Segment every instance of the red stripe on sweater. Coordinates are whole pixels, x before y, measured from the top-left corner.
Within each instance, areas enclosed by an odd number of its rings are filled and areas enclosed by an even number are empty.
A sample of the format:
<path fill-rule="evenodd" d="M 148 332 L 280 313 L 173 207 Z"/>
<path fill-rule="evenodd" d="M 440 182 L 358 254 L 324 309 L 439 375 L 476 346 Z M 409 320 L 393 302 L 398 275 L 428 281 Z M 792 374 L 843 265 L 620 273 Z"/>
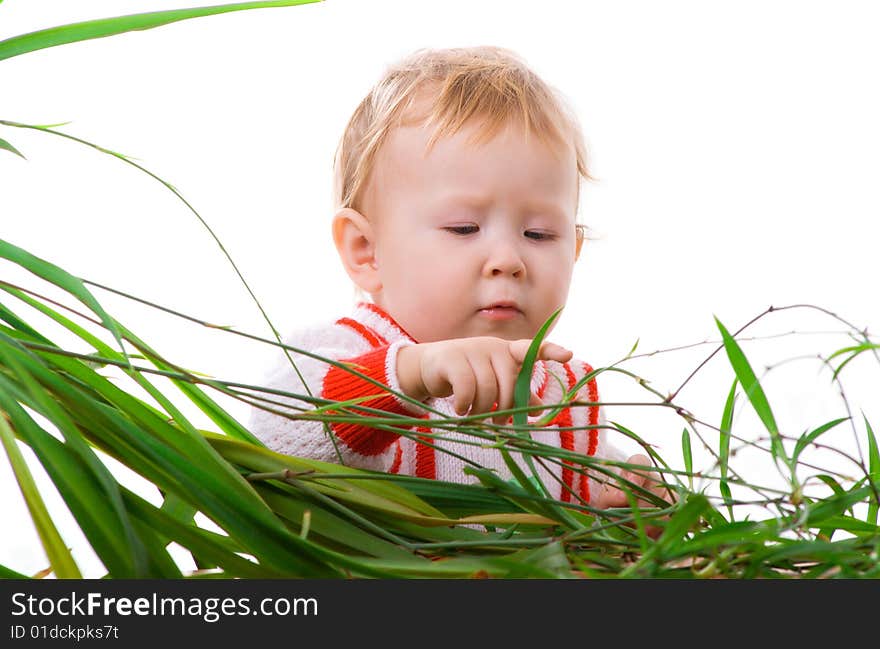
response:
<path fill-rule="evenodd" d="M 430 437 L 420 436 L 420 441 L 416 445 L 416 460 L 415 475 L 418 477 L 436 479 L 436 463 L 434 443 L 434 439 Z M 417 432 L 429 432 L 432 430 L 428 427 L 418 427 Z"/>
<path fill-rule="evenodd" d="M 589 478 L 586 473 L 582 473 L 580 477 L 580 497 L 585 503 L 590 503 L 591 494 L 589 484 Z"/>
<path fill-rule="evenodd" d="M 543 397 L 549 383 L 550 377 L 550 373 L 547 368 L 546 364 L 543 365 L 544 373 L 544 377 L 543 381 L 536 394 L 539 399 Z"/>
<path fill-rule="evenodd" d="M 561 498 L 562 502 L 570 502 L 571 498 L 571 490 L 573 487 L 573 470 L 563 465 L 562 474 L 562 480 L 568 489 L 562 489 L 561 494 Z M 570 430 L 560 431 L 560 440 L 563 450 L 574 451 L 574 438 L 573 431 Z M 559 427 L 571 426 L 571 417 L 570 412 L 566 409 L 564 417 L 560 417 Z M 569 460 L 563 460 L 563 464 L 570 466 L 573 463 Z"/>
<path fill-rule="evenodd" d="M 564 483 L 569 489 L 562 489 L 561 500 L 568 503 L 571 499 L 571 492 L 574 478 L 573 471 L 566 467 L 574 464 L 569 460 L 563 460 L 564 466 L 562 470 L 562 478 Z M 560 432 L 560 441 L 563 449 L 573 451 L 574 449 L 574 433 L 570 430 L 564 430 Z M 573 421 L 570 407 L 562 411 L 558 418 L 560 427 L 572 427 Z M 566 362 L 563 366 L 566 370 L 567 386 L 568 390 L 572 389 L 577 381 L 577 379 L 570 367 Z"/>
<path fill-rule="evenodd" d="M 594 403 L 598 403 L 599 399 L 598 387 L 595 378 L 587 382 L 589 400 Z M 590 430 L 590 440 L 587 455 L 594 455 L 596 451 L 598 443 L 598 429 L 594 428 Z M 596 427 L 599 423 L 599 405 L 589 406 L 589 424 Z M 587 364 L 583 363 L 586 374 L 592 373 L 593 368 Z"/>
<path fill-rule="evenodd" d="M 589 442 L 587 454 L 591 456 L 595 455 L 598 444 L 598 436 L 599 432 L 597 428 L 592 428 L 589 432 Z M 580 496 L 584 501 L 589 502 L 591 497 L 588 476 L 584 473 L 581 477 L 581 483 Z M 595 377 L 587 382 L 588 397 L 591 402 L 597 403 L 599 399 L 598 389 Z M 599 422 L 599 405 L 589 406 L 588 423 L 592 426 L 597 426 Z M 583 363 L 585 375 L 590 373 L 594 370 L 589 364 Z"/>
<path fill-rule="evenodd" d="M 567 488 L 562 488 L 560 498 L 561 502 L 570 502 L 573 489 L 574 474 L 571 468 L 567 468 L 573 465 L 572 460 L 563 460 L 562 476 L 562 481 Z M 568 428 L 572 427 L 572 416 L 570 406 L 562 410 L 547 426 L 558 426 L 561 428 Z M 573 451 L 574 449 L 574 435 L 572 430 L 560 430 L 560 444 L 563 449 Z M 568 364 L 563 364 L 567 377 L 568 389 L 572 388 L 577 380 L 570 368 Z M 549 369 L 547 375 L 549 378 Z"/>
<path fill-rule="evenodd" d="M 333 430 L 342 442 L 355 452 L 368 456 L 375 456 L 387 450 L 399 437 L 397 433 L 352 423 L 337 422 L 332 424 Z M 343 401 L 380 393 L 383 389 L 341 368 L 331 366 L 323 381 L 322 396 L 328 400 Z M 380 347 L 358 357 L 341 361 L 357 365 L 355 369 L 374 380 L 388 386 L 385 368 L 388 347 Z M 391 393 L 386 393 L 376 398 L 365 401 L 360 405 L 402 415 L 411 416 Z"/>
<path fill-rule="evenodd" d="M 388 342 L 379 334 L 366 327 L 362 324 L 350 318 L 345 317 L 336 321 L 336 324 L 347 326 L 354 330 L 359 334 L 374 348 L 389 344 Z"/>
<path fill-rule="evenodd" d="M 389 473 L 396 474 L 399 472 L 402 461 L 402 449 L 399 438 L 396 445 L 396 451 L 394 460 L 389 470 Z"/>

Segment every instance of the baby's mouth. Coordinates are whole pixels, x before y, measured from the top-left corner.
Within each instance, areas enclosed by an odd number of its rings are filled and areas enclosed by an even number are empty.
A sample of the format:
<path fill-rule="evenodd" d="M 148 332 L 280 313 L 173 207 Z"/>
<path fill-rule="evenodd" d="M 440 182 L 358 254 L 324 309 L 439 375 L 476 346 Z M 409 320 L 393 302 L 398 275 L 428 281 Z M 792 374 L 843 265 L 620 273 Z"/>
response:
<path fill-rule="evenodd" d="M 522 312 L 516 304 L 510 303 L 497 303 L 479 310 L 479 314 L 491 320 L 509 320 L 523 315 Z"/>

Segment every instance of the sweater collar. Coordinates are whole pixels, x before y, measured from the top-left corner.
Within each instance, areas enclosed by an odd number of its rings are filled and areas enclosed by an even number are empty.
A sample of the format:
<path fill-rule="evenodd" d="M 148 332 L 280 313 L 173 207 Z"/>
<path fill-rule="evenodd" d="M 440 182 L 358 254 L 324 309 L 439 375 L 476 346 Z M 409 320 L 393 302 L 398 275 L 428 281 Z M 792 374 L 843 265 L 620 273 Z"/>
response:
<path fill-rule="evenodd" d="M 388 343 L 403 339 L 416 343 L 415 339 L 411 336 L 396 322 L 392 316 L 379 306 L 373 303 L 364 301 L 361 301 L 356 304 L 355 313 L 355 319 L 370 327 L 377 333 L 390 342 Z"/>

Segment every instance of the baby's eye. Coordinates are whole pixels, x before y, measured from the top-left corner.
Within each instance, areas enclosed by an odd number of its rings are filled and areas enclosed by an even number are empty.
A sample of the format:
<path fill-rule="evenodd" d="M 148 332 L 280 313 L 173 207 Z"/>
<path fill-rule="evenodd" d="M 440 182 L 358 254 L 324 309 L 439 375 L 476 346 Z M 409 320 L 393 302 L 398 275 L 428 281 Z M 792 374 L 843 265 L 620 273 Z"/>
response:
<path fill-rule="evenodd" d="M 534 240 L 552 240 L 556 238 L 556 235 L 552 233 L 539 231 L 530 230 L 525 232 L 525 236 Z"/>
<path fill-rule="evenodd" d="M 444 229 L 455 234 L 461 235 L 465 235 L 472 234 L 478 231 L 480 227 L 473 225 L 463 225 L 461 226 L 455 226 L 445 227 Z"/>

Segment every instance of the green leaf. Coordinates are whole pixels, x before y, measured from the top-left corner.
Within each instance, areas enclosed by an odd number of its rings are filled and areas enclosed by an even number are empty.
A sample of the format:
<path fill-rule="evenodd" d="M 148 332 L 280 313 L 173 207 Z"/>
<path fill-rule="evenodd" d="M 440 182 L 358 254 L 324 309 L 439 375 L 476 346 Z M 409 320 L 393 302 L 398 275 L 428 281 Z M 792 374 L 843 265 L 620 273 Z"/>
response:
<path fill-rule="evenodd" d="M 682 451 L 685 470 L 688 474 L 688 482 L 690 490 L 693 490 L 693 466 L 690 435 L 688 430 L 685 426 L 682 433 Z"/>
<path fill-rule="evenodd" d="M 23 385 L 23 391 L 10 384 L 4 374 L 0 373 L 0 405 L 10 416 L 19 433 L 34 451 L 71 509 L 86 520 L 83 530 L 107 568 L 120 576 L 131 577 L 144 577 L 148 561 L 140 540 L 133 531 L 121 501 L 117 482 L 81 436 L 80 430 L 70 413 L 64 410 L 55 399 L 55 391 L 46 389 L 39 379 L 49 379 L 59 385 L 63 379 L 54 376 L 34 358 L 0 333 L 0 367 L 6 367 Z M 39 426 L 17 402 L 19 401 L 42 415 L 58 428 L 66 443 L 62 444 Z"/>
<path fill-rule="evenodd" d="M 827 520 L 840 515 L 846 510 L 865 499 L 871 492 L 871 488 L 868 486 L 842 492 L 808 505 L 807 510 L 806 524 L 810 527 L 825 527 Z"/>
<path fill-rule="evenodd" d="M 412 553 L 404 549 L 401 545 L 389 542 L 390 533 L 380 535 L 371 530 L 360 527 L 354 519 L 347 520 L 336 512 L 346 509 L 341 507 L 334 511 L 314 502 L 307 501 L 292 487 L 283 490 L 257 484 L 257 490 L 271 508 L 279 515 L 285 518 L 293 528 L 294 532 L 298 532 L 302 521 L 307 511 L 311 514 L 309 538 L 321 537 L 322 544 L 327 542 L 344 553 L 357 555 L 366 554 L 381 558 L 391 558 L 412 557 Z"/>
<path fill-rule="evenodd" d="M 862 413 L 866 423 L 869 451 L 869 477 L 872 484 L 872 498 L 869 504 L 867 517 L 866 520 L 876 526 L 878 518 L 878 509 L 880 509 L 880 503 L 878 503 L 878 490 L 880 490 L 880 451 L 878 451 L 878 445 L 877 438 L 866 416 Z"/>
<path fill-rule="evenodd" d="M 678 556 L 693 556 L 709 550 L 716 551 L 728 546 L 748 546 L 770 540 L 776 536 L 774 521 L 769 524 L 750 521 L 735 521 L 716 529 L 711 529 L 694 535 L 693 538 L 681 545 L 678 550 Z"/>
<path fill-rule="evenodd" d="M 15 571 L 5 566 L 0 565 L 0 579 L 29 579 L 26 575 Z"/>
<path fill-rule="evenodd" d="M 771 442 L 771 453 L 775 460 L 781 458 L 788 463 L 777 425 L 766 396 L 745 355 L 738 344 L 716 316 L 715 320 L 723 338 L 724 346 L 733 369 L 749 400 L 764 425 L 770 434 Z"/>
<path fill-rule="evenodd" d="M 61 356 L 53 362 L 65 372 L 51 372 L 30 363 L 45 387 L 42 392 L 63 401 L 72 418 L 85 428 L 91 442 L 167 492 L 174 492 L 191 503 L 242 544 L 244 550 L 292 576 L 326 576 L 337 573 L 335 568 L 328 566 L 326 551 L 293 535 L 276 517 L 239 473 L 216 453 L 201 434 L 175 427 L 151 408 L 78 361 Z M 70 442 L 76 441 L 75 428 L 59 410 L 47 410 L 45 415 L 62 429 L 70 432 Z M 85 385 L 101 396 L 99 400 L 84 394 L 78 385 Z M 42 410 L 46 404 L 34 400 L 33 407 Z"/>
<path fill-rule="evenodd" d="M 681 544 L 686 541 L 683 537 L 697 524 L 703 514 L 711 509 L 710 503 L 704 495 L 691 493 L 678 509 L 664 525 L 664 529 L 657 541 L 644 552 L 640 560 L 636 562 L 621 572 L 621 576 L 633 576 L 639 571 L 649 566 L 656 560 L 661 560 L 665 557 L 679 554 Z"/>
<path fill-rule="evenodd" d="M 58 578 L 82 579 L 82 576 L 71 554 L 54 524 L 18 446 L 15 439 L 15 435 L 7 420 L 8 414 L 0 408 L 0 439 L 5 450 L 41 541 L 41 542 L 55 574 Z"/>
<path fill-rule="evenodd" d="M 516 408 L 524 408 L 528 406 L 531 394 L 531 380 L 534 367 L 540 347 L 548 331 L 563 309 L 559 308 L 545 321 L 533 339 L 526 354 L 515 384 L 514 393 L 514 403 Z M 514 425 L 518 427 L 527 425 L 527 415 L 524 410 L 513 414 Z"/>
<path fill-rule="evenodd" d="M 870 536 L 880 534 L 880 528 L 875 524 L 849 516 L 841 515 L 828 517 L 822 521 L 823 529 L 828 530 L 827 534 L 830 539 L 831 531 L 841 530 L 857 535 L 865 535 Z"/>
<path fill-rule="evenodd" d="M 728 508 L 730 520 L 734 519 L 731 491 L 728 483 L 729 461 L 729 449 L 734 411 L 736 391 L 738 380 L 734 379 L 726 401 L 722 416 L 719 437 L 719 460 L 720 476 L 719 489 Z"/>
<path fill-rule="evenodd" d="M 792 457 L 792 464 L 797 463 L 799 456 L 808 445 L 821 435 L 843 422 L 848 420 L 849 417 L 838 419 L 825 423 L 812 431 L 803 435 L 797 440 Z"/>
<path fill-rule="evenodd" d="M 49 28 L 10 38 L 0 42 L 0 60 L 6 59 L 30 52 L 70 43 L 116 35 L 126 32 L 149 29 L 188 19 L 250 9 L 293 6 L 317 2 L 322 0 L 275 0 L 271 1 L 237 3 L 216 6 L 170 10 L 137 14 L 93 20 Z"/>
<path fill-rule="evenodd" d="M 125 352 L 119 331 L 114 320 L 105 311 L 79 278 L 73 276 L 59 267 L 32 254 L 0 238 L 0 258 L 4 258 L 21 266 L 33 274 L 63 289 L 72 295 L 89 308 L 100 318 L 104 325 L 114 336 L 125 357 Z"/>
<path fill-rule="evenodd" d="M 635 352 L 639 344 L 641 338 L 637 338 L 637 339 L 625 358 L 627 358 L 631 357 L 634 352 Z"/>
<path fill-rule="evenodd" d="M 836 379 L 838 375 L 847 364 L 863 352 L 874 349 L 880 349 L 880 344 L 871 343 L 867 341 L 856 346 L 854 346 L 839 349 L 828 357 L 829 361 L 834 358 L 845 353 L 852 352 L 850 356 L 841 363 L 835 370 L 832 377 L 832 381 Z"/>
<path fill-rule="evenodd" d="M 186 525 L 178 519 L 157 508 L 128 490 L 123 490 L 123 495 L 131 514 L 144 524 L 154 529 L 161 530 L 164 535 L 191 551 L 195 555 L 206 558 L 224 569 L 230 576 L 245 578 L 283 578 L 284 574 L 266 565 L 260 566 L 241 557 L 232 550 L 224 545 L 228 537 L 223 537 L 199 528 L 194 525 Z"/>
<path fill-rule="evenodd" d="M 571 566 L 561 542 L 556 541 L 534 548 L 523 550 L 510 555 L 509 559 L 516 561 L 515 567 L 505 575 L 505 579 L 514 579 L 526 577 L 536 569 L 544 570 L 558 578 L 564 578 L 571 575 Z"/>
<path fill-rule="evenodd" d="M 689 494 L 683 507 L 673 514 L 669 521 L 665 524 L 663 532 L 658 540 L 656 546 L 661 549 L 667 549 L 677 542 L 681 541 L 684 536 L 697 522 L 705 511 L 711 508 L 707 498 L 701 494 Z"/>
<path fill-rule="evenodd" d="M 528 349 L 514 387 L 514 407 L 519 408 L 527 408 L 531 397 L 531 382 L 533 371 L 543 340 L 554 322 L 562 311 L 561 306 L 545 321 L 536 334 Z M 518 430 L 527 426 L 527 413 L 524 409 L 513 414 L 513 423 L 519 434 L 529 437 L 527 430 Z M 539 475 L 530 456 L 524 455 L 524 460 L 545 496 L 550 497 L 550 492 L 540 479 Z M 514 468 L 515 462 L 502 449 L 502 453 L 507 464 L 516 477 L 518 473 Z M 523 484 L 524 488 L 529 489 L 528 485 Z M 563 518 L 567 518 L 563 513 Z"/>
<path fill-rule="evenodd" d="M 26 159 L 24 155 L 10 143 L 4 139 L 0 138 L 0 148 L 11 152 L 25 159 Z"/>

